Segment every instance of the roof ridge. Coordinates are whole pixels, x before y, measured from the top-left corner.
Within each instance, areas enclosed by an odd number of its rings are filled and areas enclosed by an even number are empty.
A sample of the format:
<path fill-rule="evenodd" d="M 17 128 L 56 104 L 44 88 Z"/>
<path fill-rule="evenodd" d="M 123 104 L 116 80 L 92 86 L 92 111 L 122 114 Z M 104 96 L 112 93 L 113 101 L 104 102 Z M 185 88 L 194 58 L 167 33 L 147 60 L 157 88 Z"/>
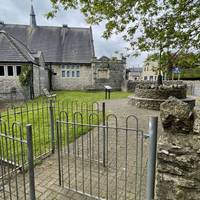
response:
<path fill-rule="evenodd" d="M 63 25 L 58 26 L 54 26 L 48 25 L 47 26 L 43 25 L 37 25 L 37 27 L 45 27 L 56 28 L 71 29 L 85 29 L 89 30 L 91 28 L 89 27 L 80 27 L 68 26 L 67 28 L 62 26 Z M 30 25 L 26 24 L 3 24 L 6 26 L 12 25 L 11 26 L 13 25 L 16 26 L 23 26 L 30 27 Z"/>
<path fill-rule="evenodd" d="M 29 61 L 29 59 L 20 49 L 17 45 L 18 44 L 15 44 L 14 40 L 15 40 L 26 49 L 32 60 L 34 61 L 34 57 L 31 55 L 30 51 L 25 45 L 15 38 L 10 35 L 10 34 L 5 31 L 4 33 L 7 37 L 11 43 L 12 43 L 15 48 L 25 59 L 25 60 Z"/>

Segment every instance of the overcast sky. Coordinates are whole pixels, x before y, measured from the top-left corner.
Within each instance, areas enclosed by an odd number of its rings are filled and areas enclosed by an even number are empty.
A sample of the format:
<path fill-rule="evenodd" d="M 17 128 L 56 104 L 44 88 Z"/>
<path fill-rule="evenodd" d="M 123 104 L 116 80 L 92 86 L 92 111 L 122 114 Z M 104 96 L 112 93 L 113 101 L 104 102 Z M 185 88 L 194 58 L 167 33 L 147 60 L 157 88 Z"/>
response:
<path fill-rule="evenodd" d="M 68 26 L 75 27 L 89 27 L 89 25 L 85 22 L 84 17 L 78 10 L 63 11 L 63 10 L 59 11 L 56 17 L 52 19 L 47 20 L 44 15 L 50 10 L 51 6 L 49 0 L 33 0 L 37 23 L 39 25 L 61 26 L 66 23 Z M 29 24 L 30 4 L 31 0 L 0 0 L 0 21 L 3 21 L 4 23 L 17 24 Z M 102 39 L 102 34 L 104 29 L 104 25 L 102 24 L 97 26 L 92 26 L 96 56 L 99 57 L 103 55 L 110 57 L 116 55 L 114 52 L 118 51 L 121 52 L 124 50 L 127 45 L 119 34 L 118 36 L 114 35 L 108 40 Z M 142 66 L 145 57 L 144 55 L 137 58 L 132 58 L 128 59 L 128 66 L 133 66 L 135 67 Z"/>

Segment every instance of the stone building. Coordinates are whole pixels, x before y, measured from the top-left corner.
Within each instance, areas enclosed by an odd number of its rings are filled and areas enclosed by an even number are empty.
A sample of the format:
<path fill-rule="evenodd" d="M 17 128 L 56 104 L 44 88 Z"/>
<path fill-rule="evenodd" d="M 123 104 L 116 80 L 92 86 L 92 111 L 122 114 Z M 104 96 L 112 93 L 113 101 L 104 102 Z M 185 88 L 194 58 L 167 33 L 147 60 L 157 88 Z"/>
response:
<path fill-rule="evenodd" d="M 147 61 L 147 59 L 144 63 L 142 74 L 142 80 L 152 81 L 156 81 L 159 74 L 159 70 L 158 69 L 159 65 L 158 61 Z M 166 73 L 162 71 L 160 72 L 163 78 L 163 80 L 166 80 Z"/>
<path fill-rule="evenodd" d="M 18 41 L 27 49 L 31 52 L 42 52 L 44 58 L 43 61 L 46 67 L 49 71 L 47 76 L 43 77 L 42 72 L 39 77 L 49 83 L 49 88 L 55 90 L 80 90 L 93 88 L 102 89 L 104 84 L 109 84 L 114 88 L 119 89 L 121 88 L 120 84 L 122 81 L 124 74 L 124 60 L 98 59 L 95 57 L 95 53 L 92 32 L 92 28 L 75 28 L 64 25 L 62 27 L 50 26 L 39 26 L 36 22 L 36 16 L 32 5 L 31 4 L 30 25 L 8 24 L 0 23 L 0 30 L 3 30 Z"/>
<path fill-rule="evenodd" d="M 44 61 L 43 60 L 43 56 L 41 52 L 31 52 L 19 41 L 14 38 L 6 32 L 1 30 L 0 33 L 0 98 L 12 99 L 16 99 L 33 98 L 34 96 L 38 96 L 42 93 L 42 88 L 48 87 L 49 83 L 47 82 L 48 78 L 48 72 L 45 67 Z M 23 67 L 30 67 L 32 72 L 31 82 L 30 87 L 22 87 L 19 80 L 19 76 Z"/>
<path fill-rule="evenodd" d="M 137 81 L 141 80 L 142 76 L 142 71 L 144 70 L 140 67 L 131 67 L 133 68 L 128 68 L 126 71 L 126 79 L 129 80 Z"/>
<path fill-rule="evenodd" d="M 144 64 L 142 75 L 142 79 L 145 80 L 152 81 L 156 81 L 157 79 L 158 73 L 156 69 L 158 68 L 158 62 L 149 61 L 145 61 Z"/>
<path fill-rule="evenodd" d="M 123 58 L 120 60 L 116 59 L 115 57 L 113 58 L 109 58 L 105 56 L 104 56 L 99 59 L 95 58 L 94 58 L 92 62 L 92 83 L 91 88 L 94 88 L 100 90 L 104 88 L 104 85 L 108 85 L 112 87 L 115 90 L 121 90 L 121 86 L 124 79 L 125 74 L 126 60 L 127 59 Z"/>

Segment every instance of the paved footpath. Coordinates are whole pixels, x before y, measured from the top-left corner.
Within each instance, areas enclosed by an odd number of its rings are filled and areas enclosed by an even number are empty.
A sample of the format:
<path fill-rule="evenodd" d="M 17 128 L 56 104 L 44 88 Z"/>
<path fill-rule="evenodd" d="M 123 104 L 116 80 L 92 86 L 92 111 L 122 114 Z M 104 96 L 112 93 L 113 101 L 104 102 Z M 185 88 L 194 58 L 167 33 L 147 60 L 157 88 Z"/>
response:
<path fill-rule="evenodd" d="M 79 190 L 85 190 L 86 193 L 92 193 L 96 196 L 106 197 L 107 193 L 105 192 L 109 191 L 108 199 L 118 199 L 122 200 L 125 199 L 125 194 L 127 199 L 134 199 L 136 194 L 133 190 L 138 190 L 139 186 L 135 186 L 137 181 L 134 179 L 142 175 L 142 196 L 141 200 L 145 200 L 145 194 L 146 168 L 147 158 L 148 140 L 144 141 L 143 169 L 142 174 L 139 173 L 135 176 L 132 170 L 136 165 L 136 160 L 131 158 L 136 158 L 135 146 L 136 136 L 130 135 L 128 141 L 128 151 L 127 159 L 128 157 L 127 172 L 127 192 L 124 191 L 124 179 L 125 171 L 124 173 L 125 166 L 124 157 L 126 149 L 122 143 L 125 138 L 123 134 L 118 134 L 118 144 L 117 149 L 118 153 L 117 155 L 115 146 L 116 142 L 116 134 L 114 129 L 109 135 L 108 150 L 109 152 L 108 156 L 109 163 L 108 161 L 109 170 L 105 170 L 102 165 L 94 162 L 91 167 L 90 162 L 84 161 L 84 170 L 83 167 L 82 157 L 78 158 L 76 164 L 74 159 L 74 155 L 68 157 L 65 150 L 63 153 L 63 163 L 62 167 L 64 176 L 63 178 L 63 182 L 66 187 L 70 185 L 71 188 L 76 188 Z M 66 189 L 59 186 L 58 160 L 57 153 L 44 160 L 41 164 L 37 165 L 35 169 L 36 199 L 41 200 L 85 200 L 90 198 Z M 110 100 L 106 101 L 106 113 L 111 113 L 116 115 L 118 119 L 118 127 L 124 127 L 126 123 L 126 116 L 133 114 L 139 119 L 139 129 L 144 131 L 144 133 L 148 133 L 148 116 L 159 116 L 159 111 L 154 111 L 139 109 L 128 103 L 128 99 L 122 99 L 120 100 Z M 98 144 L 102 142 L 102 138 L 97 139 L 98 135 L 101 131 L 98 132 L 96 128 L 92 132 L 94 144 L 92 151 L 94 159 L 98 160 L 97 152 L 103 153 L 101 149 L 97 150 Z M 88 156 L 87 150 L 88 140 L 88 133 L 82 138 L 80 137 L 76 142 L 80 155 L 82 155 L 81 144 L 84 144 L 84 153 L 85 157 Z M 18 185 L 21 182 L 23 177 L 18 176 Z M 159 134 L 161 134 L 162 129 L 159 121 Z M 116 122 L 112 121 L 109 125 L 113 126 Z M 74 147 L 72 143 L 69 148 L 73 150 Z M 117 169 L 116 166 L 116 154 L 117 156 Z M 76 165 L 77 171 L 73 168 Z M 83 181 L 83 171 L 84 173 L 84 184 Z M 68 175 L 70 169 L 70 178 Z M 26 186 L 28 192 L 28 183 Z M 140 165 L 137 166 L 140 170 Z M 117 181 L 117 189 L 116 186 L 116 179 Z M 132 162 L 128 161 L 132 159 Z M 90 179 L 92 174 L 92 180 Z"/>

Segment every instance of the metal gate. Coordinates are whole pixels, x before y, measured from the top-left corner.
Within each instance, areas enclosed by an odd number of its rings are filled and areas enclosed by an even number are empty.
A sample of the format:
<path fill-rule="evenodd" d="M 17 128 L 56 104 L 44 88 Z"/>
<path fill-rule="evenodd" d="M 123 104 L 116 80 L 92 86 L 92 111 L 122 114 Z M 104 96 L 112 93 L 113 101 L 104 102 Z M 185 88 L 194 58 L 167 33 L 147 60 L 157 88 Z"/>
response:
<path fill-rule="evenodd" d="M 105 105 L 104 103 L 102 112 L 92 112 L 85 121 L 84 113 L 78 112 L 74 113 L 72 118 L 70 120 L 67 112 L 61 112 L 59 120 L 56 122 L 57 136 L 59 185 L 68 189 L 96 199 L 116 199 L 128 200 L 126 199 L 141 200 L 146 199 L 146 187 L 147 153 L 146 155 L 148 145 L 147 136 L 138 127 L 138 121 L 137 117 L 133 115 L 127 116 L 124 120 L 118 119 L 116 115 L 112 114 L 105 115 Z M 152 181 L 152 172 L 150 177 L 149 184 L 154 184 Z M 153 185 L 150 189 L 151 194 L 153 192 Z M 151 162 L 151 168 L 154 167 Z M 149 199 L 153 197 L 150 194 Z"/>

